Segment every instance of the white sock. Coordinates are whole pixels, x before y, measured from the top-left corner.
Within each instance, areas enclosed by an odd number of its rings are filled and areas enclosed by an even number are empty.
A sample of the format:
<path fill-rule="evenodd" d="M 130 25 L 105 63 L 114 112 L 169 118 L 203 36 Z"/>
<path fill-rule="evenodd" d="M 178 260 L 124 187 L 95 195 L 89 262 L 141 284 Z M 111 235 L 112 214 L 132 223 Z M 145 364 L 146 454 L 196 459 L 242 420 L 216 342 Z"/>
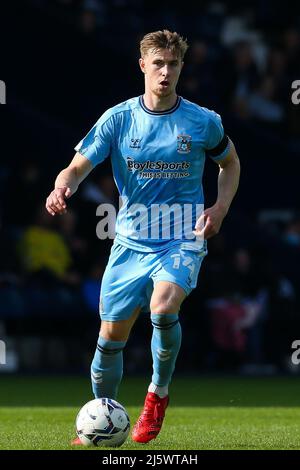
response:
<path fill-rule="evenodd" d="M 163 398 L 167 396 L 168 394 L 168 385 L 164 386 L 158 386 L 151 382 L 148 388 L 148 392 L 151 392 L 156 394 L 161 398 Z"/>

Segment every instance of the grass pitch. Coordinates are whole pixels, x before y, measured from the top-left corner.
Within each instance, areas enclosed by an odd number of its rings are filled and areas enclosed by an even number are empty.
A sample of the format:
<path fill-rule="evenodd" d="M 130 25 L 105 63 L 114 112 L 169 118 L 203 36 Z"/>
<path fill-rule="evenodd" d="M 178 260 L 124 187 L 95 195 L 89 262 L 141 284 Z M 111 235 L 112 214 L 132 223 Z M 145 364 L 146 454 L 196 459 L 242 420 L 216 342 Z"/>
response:
<path fill-rule="evenodd" d="M 174 379 L 170 391 L 170 403 L 163 428 L 158 438 L 146 445 L 142 445 L 132 442 L 130 436 L 119 450 L 154 450 L 263 449 L 300 449 L 300 409 L 299 378 L 294 377 L 272 378 L 212 378 L 201 377 Z M 92 398 L 88 378 L 21 378 L 3 376 L 1 380 L 0 395 L 0 449 L 52 449 L 71 450 L 70 442 L 74 435 L 74 422 L 78 411 L 83 404 Z M 126 407 L 133 425 L 142 407 L 148 383 L 144 380 L 127 378 L 122 383 L 118 400 Z M 75 448 L 75 451 L 90 451 L 90 448 Z M 101 448 L 92 450 L 102 452 Z"/>

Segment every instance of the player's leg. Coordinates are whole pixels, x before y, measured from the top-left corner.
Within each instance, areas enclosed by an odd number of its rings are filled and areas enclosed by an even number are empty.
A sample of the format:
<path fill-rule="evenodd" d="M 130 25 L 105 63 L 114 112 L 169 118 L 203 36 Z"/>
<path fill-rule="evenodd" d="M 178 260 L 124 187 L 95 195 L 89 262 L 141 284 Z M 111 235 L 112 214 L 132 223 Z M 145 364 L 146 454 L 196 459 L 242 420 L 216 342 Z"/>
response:
<path fill-rule="evenodd" d="M 175 368 L 176 359 L 181 345 L 181 328 L 178 315 L 181 304 L 186 296 L 186 292 L 178 285 L 174 283 L 166 281 L 158 281 L 155 285 L 150 304 L 151 314 L 151 320 L 153 327 L 153 331 L 151 343 L 151 347 L 153 363 L 153 370 L 152 381 L 147 391 L 156 393 L 162 398 L 168 395 L 168 386 Z"/>
<path fill-rule="evenodd" d="M 168 388 L 175 366 L 176 359 L 181 345 L 181 329 L 178 317 L 180 306 L 186 295 L 185 291 L 179 286 L 173 283 L 166 281 L 161 281 L 156 283 L 152 296 L 150 305 L 153 330 L 151 345 L 152 356 L 153 360 L 153 370 L 152 381 L 149 386 L 145 401 L 143 410 L 139 418 L 132 431 L 132 439 L 137 442 L 145 443 L 156 437 L 160 432 L 169 400 L 168 392 Z"/>
<path fill-rule="evenodd" d="M 116 398 L 118 386 L 122 378 L 123 366 L 123 351 L 131 329 L 140 311 L 140 307 L 145 303 L 144 294 L 148 279 L 148 266 L 140 260 L 141 255 L 125 247 L 115 243 L 112 248 L 110 256 L 102 281 L 99 307 L 101 320 L 101 326 L 95 354 L 91 366 L 91 373 L 92 387 L 95 397 L 105 397 Z M 72 441 L 72 445 L 80 445 L 82 441 L 78 438 Z"/>
<path fill-rule="evenodd" d="M 168 392 L 168 386 L 171 380 L 181 343 L 181 329 L 178 317 L 178 313 L 182 302 L 195 286 L 202 261 L 204 256 L 179 249 L 173 249 L 160 258 L 158 267 L 153 272 L 151 276 L 154 282 L 154 288 L 150 302 L 153 331 L 151 346 L 153 361 L 153 371 L 152 380 L 149 386 L 145 401 L 144 408 L 133 430 L 132 435 L 133 440 L 144 443 L 149 441 L 157 436 L 161 429 L 166 409 L 169 401 Z"/>
<path fill-rule="evenodd" d="M 123 366 L 123 351 L 131 329 L 143 304 L 143 293 L 148 279 L 145 275 L 149 268 L 145 263 L 141 263 L 140 254 L 118 244 L 114 244 L 110 256 L 101 284 L 100 306 L 101 327 L 94 358 L 91 367 L 92 388 L 96 398 L 105 397 L 116 398 L 119 384 L 122 378 Z"/>
<path fill-rule="evenodd" d="M 150 391 L 154 391 L 162 397 L 168 394 L 168 386 L 171 380 L 175 368 L 175 364 L 181 343 L 181 329 L 179 321 L 178 314 L 181 304 L 186 296 L 196 287 L 198 276 L 202 262 L 206 254 L 206 249 L 198 252 L 175 247 L 162 256 L 160 260 L 160 268 L 153 273 L 154 288 L 151 300 L 151 319 L 153 326 L 152 346 L 153 366 L 152 382 L 149 389 Z"/>
<path fill-rule="evenodd" d="M 95 398 L 107 397 L 115 399 L 117 396 L 118 388 L 122 378 L 123 372 L 123 351 L 130 333 L 132 327 L 140 312 L 140 307 L 137 307 L 129 319 L 118 321 L 107 321 L 103 320 L 101 324 L 100 332 L 94 357 L 91 366 L 91 373 L 92 387 Z"/>
<path fill-rule="evenodd" d="M 168 386 L 170 382 L 174 371 L 176 359 L 181 345 L 181 330 L 178 315 L 181 304 L 186 296 L 189 294 L 196 285 L 200 268 L 206 252 L 194 252 L 179 248 L 174 248 L 161 258 L 160 263 L 160 268 L 153 273 L 154 288 L 151 300 L 151 319 L 153 326 L 152 346 L 153 366 L 153 372 L 152 381 L 149 391 L 155 391 L 162 397 L 168 394 Z"/>
<path fill-rule="evenodd" d="M 91 366 L 91 375 L 92 387 L 95 398 L 106 397 L 116 399 L 118 387 L 121 381 L 123 372 L 123 350 L 130 333 L 132 327 L 140 312 L 140 306 L 134 309 L 133 313 L 128 319 L 117 321 L 113 321 L 102 320 L 100 332 L 94 357 Z M 78 436 L 70 444 L 74 446 L 80 446 L 83 444 Z"/>

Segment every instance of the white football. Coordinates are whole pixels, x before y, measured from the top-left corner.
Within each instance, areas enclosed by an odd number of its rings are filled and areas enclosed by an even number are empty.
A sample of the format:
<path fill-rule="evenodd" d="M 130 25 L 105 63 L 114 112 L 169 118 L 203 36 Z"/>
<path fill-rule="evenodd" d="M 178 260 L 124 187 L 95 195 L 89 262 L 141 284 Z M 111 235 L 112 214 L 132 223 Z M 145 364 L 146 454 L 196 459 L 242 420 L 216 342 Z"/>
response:
<path fill-rule="evenodd" d="M 124 407 L 115 400 L 107 398 L 99 398 L 87 402 L 80 410 L 76 419 L 76 432 L 82 444 L 86 446 L 109 447 L 117 447 L 122 445 L 125 441 L 129 433 L 130 427 L 130 419 Z"/>

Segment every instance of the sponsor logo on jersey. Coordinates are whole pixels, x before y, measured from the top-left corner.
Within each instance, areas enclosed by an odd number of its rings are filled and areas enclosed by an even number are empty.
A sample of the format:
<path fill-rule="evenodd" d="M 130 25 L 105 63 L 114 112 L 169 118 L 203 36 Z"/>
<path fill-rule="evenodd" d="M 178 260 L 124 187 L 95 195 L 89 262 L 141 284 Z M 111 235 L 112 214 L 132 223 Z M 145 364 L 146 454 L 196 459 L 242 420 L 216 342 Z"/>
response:
<path fill-rule="evenodd" d="M 156 161 L 152 161 L 148 160 L 144 162 L 135 161 L 132 157 L 127 157 L 127 167 L 128 171 L 133 172 L 138 171 L 137 178 L 142 179 L 174 179 L 186 178 L 191 174 L 187 170 L 190 166 L 190 162 L 185 161 L 177 162 L 168 162 L 160 160 Z"/>
<path fill-rule="evenodd" d="M 185 161 L 177 162 L 168 162 L 160 160 L 156 161 L 152 161 L 148 160 L 144 162 L 135 161 L 134 159 L 128 156 L 127 159 L 127 168 L 129 171 L 138 170 L 136 171 L 155 170 L 165 171 L 176 170 L 187 170 L 190 166 L 190 162 Z"/>

